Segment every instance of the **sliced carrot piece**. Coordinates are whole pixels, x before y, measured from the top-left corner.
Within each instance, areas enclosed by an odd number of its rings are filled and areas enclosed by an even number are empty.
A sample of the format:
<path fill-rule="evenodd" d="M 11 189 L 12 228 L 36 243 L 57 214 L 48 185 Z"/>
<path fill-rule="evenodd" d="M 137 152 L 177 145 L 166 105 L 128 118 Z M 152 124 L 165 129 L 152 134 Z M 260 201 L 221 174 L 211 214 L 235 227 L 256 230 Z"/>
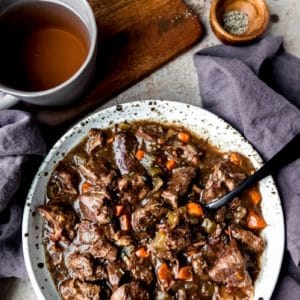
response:
<path fill-rule="evenodd" d="M 135 155 L 138 160 L 142 160 L 145 154 L 145 151 L 141 149 L 139 149 L 136 153 L 136 155 Z"/>
<path fill-rule="evenodd" d="M 157 271 L 157 275 L 159 280 L 162 281 L 170 282 L 172 279 L 172 274 L 171 270 L 166 263 L 162 263 L 158 269 Z"/>
<path fill-rule="evenodd" d="M 192 271 L 190 266 L 187 266 L 180 268 L 178 272 L 177 279 L 188 281 L 190 281 L 194 278 L 193 277 Z"/>
<path fill-rule="evenodd" d="M 243 163 L 242 162 L 241 158 L 239 154 L 233 152 L 233 153 L 230 154 L 230 161 L 236 165 L 240 165 L 239 166 Z"/>
<path fill-rule="evenodd" d="M 135 253 L 136 255 L 137 256 L 141 258 L 145 258 L 149 256 L 149 253 L 148 253 L 146 248 L 144 247 L 139 248 Z"/>
<path fill-rule="evenodd" d="M 107 143 L 109 144 L 113 143 L 114 139 L 114 137 L 110 137 L 112 138 L 107 139 Z"/>
<path fill-rule="evenodd" d="M 252 203 L 256 206 L 257 205 L 261 202 L 261 195 L 257 189 L 256 188 L 252 188 L 251 190 L 250 188 L 249 195 L 250 199 Z"/>
<path fill-rule="evenodd" d="M 247 224 L 248 228 L 253 229 L 264 229 L 266 226 L 267 225 L 263 217 L 261 216 L 253 210 L 249 210 L 248 216 L 247 219 Z"/>
<path fill-rule="evenodd" d="M 87 193 L 92 186 L 92 184 L 86 181 L 87 182 L 82 183 L 81 188 L 82 193 Z"/>
<path fill-rule="evenodd" d="M 120 227 L 122 231 L 128 231 L 130 228 L 130 220 L 127 214 L 125 214 L 119 217 L 120 224 Z"/>
<path fill-rule="evenodd" d="M 193 202 L 191 202 L 187 204 L 187 211 L 190 215 L 197 216 L 202 216 L 203 214 L 203 210 L 201 206 L 199 206 L 201 205 Z"/>
<path fill-rule="evenodd" d="M 166 167 L 170 172 L 173 168 L 174 170 L 175 164 L 176 166 L 176 161 L 172 159 L 168 160 L 167 159 L 166 165 Z"/>
<path fill-rule="evenodd" d="M 116 210 L 115 214 L 117 217 L 120 216 L 124 208 L 124 206 L 122 205 L 118 205 L 116 206 Z"/>
<path fill-rule="evenodd" d="M 188 143 L 190 139 L 190 135 L 187 133 L 183 132 L 179 132 L 178 135 L 178 139 L 183 142 L 186 143 Z"/>

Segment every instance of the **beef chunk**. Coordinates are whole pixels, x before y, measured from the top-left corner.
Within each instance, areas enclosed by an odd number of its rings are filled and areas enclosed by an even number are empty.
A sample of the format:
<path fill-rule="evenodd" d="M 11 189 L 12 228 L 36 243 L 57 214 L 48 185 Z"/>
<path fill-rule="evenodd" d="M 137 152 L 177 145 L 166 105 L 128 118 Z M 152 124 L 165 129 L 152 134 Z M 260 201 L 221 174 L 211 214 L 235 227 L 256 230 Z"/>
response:
<path fill-rule="evenodd" d="M 75 278 L 79 279 L 83 281 L 93 276 L 93 263 L 91 259 L 90 255 L 87 254 L 73 253 L 68 256 L 67 260 L 66 265 L 69 270 L 72 277 Z"/>
<path fill-rule="evenodd" d="M 164 131 L 162 126 L 154 124 L 149 124 L 147 125 L 139 126 L 138 130 L 137 128 L 136 136 L 137 136 L 149 142 L 157 142 L 158 139 L 164 136 Z"/>
<path fill-rule="evenodd" d="M 235 171 L 236 166 L 228 160 L 222 160 L 215 166 L 213 171 L 206 183 L 205 188 L 203 192 L 203 200 L 206 204 L 224 196 L 227 193 L 231 191 L 237 186 L 246 178 L 246 174 Z"/>
<path fill-rule="evenodd" d="M 191 242 L 190 231 L 188 227 L 177 227 L 174 229 L 169 231 L 168 229 L 167 234 L 166 246 L 170 249 L 174 251 L 180 251 L 184 249 L 189 245 L 191 244 Z"/>
<path fill-rule="evenodd" d="M 225 225 L 225 218 L 227 210 L 225 206 L 223 206 L 223 207 L 217 210 L 215 214 L 215 215 L 214 219 L 215 217 L 216 222 L 223 226 Z"/>
<path fill-rule="evenodd" d="M 103 236 L 105 236 L 108 240 L 112 241 L 115 245 L 122 247 L 131 244 L 132 240 L 131 236 L 119 229 L 120 226 L 118 226 L 117 222 L 111 222 L 111 223 L 101 226 L 101 229 L 100 227 Z"/>
<path fill-rule="evenodd" d="M 119 179 L 118 183 L 118 187 L 120 192 L 120 199 L 123 201 L 127 201 L 131 203 L 134 203 L 141 200 L 146 196 L 149 191 L 149 188 L 147 184 L 147 179 L 143 175 L 136 173 L 135 172 L 132 176 L 128 174 Z"/>
<path fill-rule="evenodd" d="M 105 259 L 109 261 L 115 261 L 117 257 L 117 248 L 111 244 L 111 243 L 104 239 L 99 239 L 96 243 L 90 246 L 89 250 L 92 255 L 96 258 L 101 258 Z"/>
<path fill-rule="evenodd" d="M 242 229 L 235 226 L 230 226 L 230 231 L 233 237 L 238 240 L 247 248 L 252 251 L 259 252 L 263 251 L 264 249 L 264 242 L 262 238 L 247 230 Z"/>
<path fill-rule="evenodd" d="M 113 262 L 108 264 L 106 268 L 109 282 L 113 289 L 114 290 L 118 287 L 122 277 L 124 274 L 125 273 L 123 269 L 125 269 L 120 261 L 117 262 Z"/>
<path fill-rule="evenodd" d="M 59 184 L 60 188 L 60 193 L 75 195 L 77 194 L 77 189 L 79 182 L 79 177 L 77 173 L 74 170 L 70 169 L 66 169 L 66 168 L 59 165 L 55 171 L 53 177 Z"/>
<path fill-rule="evenodd" d="M 148 284 L 148 285 L 152 282 L 153 278 L 153 273 L 151 265 L 148 265 L 138 264 L 136 267 L 131 270 L 131 272 L 133 276 L 136 280 L 139 280 L 144 282 Z"/>
<path fill-rule="evenodd" d="M 96 193 L 88 193 L 80 196 L 79 201 L 80 199 L 80 206 L 82 214 L 84 218 L 93 222 L 97 222 L 100 224 L 105 224 L 109 223 L 113 215 L 113 210 L 108 204 L 110 197 L 108 193 L 104 191 L 100 191 Z"/>
<path fill-rule="evenodd" d="M 131 282 L 123 285 L 116 290 L 112 295 L 110 299 L 111 300 L 147 300 L 149 299 L 149 295 L 145 289 L 141 287 L 141 286 L 138 282 L 134 281 Z"/>
<path fill-rule="evenodd" d="M 200 157 L 199 157 L 201 153 L 196 147 L 190 144 L 184 144 L 180 142 L 176 141 L 177 142 L 174 142 L 172 146 L 166 146 L 163 148 L 168 157 L 170 157 L 180 164 L 183 162 L 194 167 L 198 168 L 200 164 Z"/>
<path fill-rule="evenodd" d="M 235 197 L 229 204 L 229 210 L 231 211 L 235 211 L 240 207 L 242 206 L 242 202 L 241 198 L 237 197 Z"/>
<path fill-rule="evenodd" d="M 89 161 L 85 164 L 80 164 L 78 167 L 80 172 L 83 176 L 84 177 L 94 185 L 96 186 L 109 187 L 111 186 L 116 175 L 116 171 L 106 166 L 104 162 L 102 160 L 98 161 L 97 161 L 92 157 L 90 157 Z"/>
<path fill-rule="evenodd" d="M 84 283 L 79 281 L 80 280 L 72 279 L 65 279 L 60 285 L 59 289 L 63 299 L 66 300 L 100 300 L 100 287 L 101 286 L 88 283 Z"/>
<path fill-rule="evenodd" d="M 201 280 L 205 281 L 209 280 L 209 278 L 207 274 L 208 269 L 208 265 L 201 252 L 197 253 L 195 253 L 191 255 L 190 259 L 192 264 L 193 272 L 199 276 Z"/>
<path fill-rule="evenodd" d="M 233 239 L 230 244 L 225 247 L 220 254 L 213 267 L 209 272 L 209 276 L 215 281 L 221 283 L 226 284 L 227 287 L 234 287 L 243 288 L 247 287 L 252 286 L 252 282 L 250 277 L 246 269 L 246 264 L 245 260 L 237 246 L 235 241 Z"/>
<path fill-rule="evenodd" d="M 98 146 L 102 146 L 104 138 L 102 130 L 93 128 L 89 130 L 88 136 L 88 140 L 86 146 L 87 153 L 90 154 L 94 151 L 93 150 L 97 148 Z"/>
<path fill-rule="evenodd" d="M 180 167 L 182 168 L 177 168 L 172 171 L 172 175 L 168 184 L 168 186 L 166 190 L 161 195 L 165 201 L 169 202 L 173 208 L 177 208 L 178 206 L 178 202 L 179 198 L 185 195 L 191 182 L 196 175 L 196 169 L 192 167 Z"/>
<path fill-rule="evenodd" d="M 94 281 L 101 280 L 107 278 L 107 276 L 105 268 L 100 265 L 96 266 L 95 266 L 92 258 L 90 254 L 88 253 L 81 253 L 77 252 L 69 255 L 66 260 L 66 266 L 68 269 L 71 276 L 72 277 L 76 279 L 80 279 L 82 281 Z"/>
<path fill-rule="evenodd" d="M 183 145 L 178 145 L 178 149 L 182 150 L 181 151 L 181 159 L 182 159 L 189 164 L 195 167 L 199 167 L 200 161 L 199 155 L 199 151 L 196 148 L 196 147 L 190 144 L 181 144 Z"/>
<path fill-rule="evenodd" d="M 136 138 L 132 135 L 128 133 L 118 133 L 115 137 L 113 144 L 113 148 L 115 159 L 116 164 L 122 175 L 127 174 L 131 172 L 135 172 L 145 174 L 145 170 L 135 156 L 138 146 Z"/>
<path fill-rule="evenodd" d="M 49 223 L 52 228 L 52 232 L 50 236 L 52 241 L 57 242 L 61 240 L 64 242 L 68 242 L 72 241 L 75 235 L 74 227 L 76 220 L 76 215 L 74 211 L 73 211 L 71 207 L 66 208 L 58 205 L 53 204 L 44 205 L 40 206 L 37 210 Z"/>
<path fill-rule="evenodd" d="M 143 258 L 139 258 L 135 255 L 131 255 L 129 259 L 127 260 L 126 261 L 127 269 L 132 272 L 131 273 L 134 279 L 137 280 L 142 281 L 149 285 L 152 281 L 154 277 L 153 274 L 153 270 L 149 260 Z"/>
<path fill-rule="evenodd" d="M 151 204 L 144 207 L 136 209 L 132 214 L 131 221 L 132 226 L 134 230 L 138 232 L 145 231 L 152 227 L 154 229 L 155 225 L 161 218 L 166 212 L 166 208 L 165 210 L 161 205 L 157 204 Z"/>
<path fill-rule="evenodd" d="M 81 243 L 86 244 L 93 244 L 98 241 L 101 237 L 103 233 L 97 224 L 89 222 L 90 221 L 84 220 L 79 224 L 78 229 L 79 239 Z"/>

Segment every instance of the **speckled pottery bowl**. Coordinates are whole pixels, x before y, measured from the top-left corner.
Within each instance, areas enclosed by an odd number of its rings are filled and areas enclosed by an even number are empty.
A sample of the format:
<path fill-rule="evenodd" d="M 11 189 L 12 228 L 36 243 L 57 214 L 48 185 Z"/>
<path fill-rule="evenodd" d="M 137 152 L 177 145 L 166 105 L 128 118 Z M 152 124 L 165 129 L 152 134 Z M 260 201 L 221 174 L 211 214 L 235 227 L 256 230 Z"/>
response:
<path fill-rule="evenodd" d="M 55 166 L 72 148 L 78 144 L 91 128 L 106 128 L 122 121 L 151 120 L 182 125 L 210 142 L 222 151 L 237 151 L 248 157 L 256 169 L 262 165 L 262 159 L 250 144 L 231 126 L 215 115 L 201 108 L 181 103 L 170 101 L 149 100 L 128 103 L 111 107 L 95 113 L 75 125 L 65 135 L 61 137 L 48 154 L 35 177 L 28 195 L 24 211 L 22 234 L 24 256 L 27 270 L 35 291 L 39 299 L 60 299 L 51 275 L 46 266 L 43 242 L 43 220 L 35 211 L 38 206 L 44 203 L 47 183 Z M 261 258 L 262 269 L 256 282 L 254 299 L 270 299 L 278 277 L 282 261 L 284 245 L 284 223 L 282 209 L 278 193 L 272 178 L 268 177 L 260 182 L 259 186 L 262 196 L 262 211 L 268 226 L 262 231 L 262 236 L 266 243 L 266 248 Z"/>

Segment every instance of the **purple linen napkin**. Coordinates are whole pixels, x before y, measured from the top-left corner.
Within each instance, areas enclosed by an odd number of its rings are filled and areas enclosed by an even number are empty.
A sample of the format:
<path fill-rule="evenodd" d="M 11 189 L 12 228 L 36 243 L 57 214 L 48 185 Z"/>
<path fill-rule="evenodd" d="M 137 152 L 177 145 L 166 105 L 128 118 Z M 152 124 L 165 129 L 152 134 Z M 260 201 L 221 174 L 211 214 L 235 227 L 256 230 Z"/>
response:
<path fill-rule="evenodd" d="M 23 206 L 26 195 L 26 187 L 32 179 L 29 175 L 33 165 L 32 160 L 37 156 L 43 156 L 46 151 L 46 147 L 41 136 L 39 131 L 30 115 L 24 112 L 16 110 L 4 110 L 0 112 L 0 278 L 5 277 L 13 277 L 25 278 L 27 275 L 23 259 L 21 243 L 21 226 Z M 26 172 L 26 176 L 21 172 L 24 166 L 30 159 L 30 165 Z"/>
<path fill-rule="evenodd" d="M 256 148 L 264 158 L 268 159 L 278 151 L 300 131 L 300 60 L 284 51 L 282 44 L 282 38 L 267 36 L 255 44 L 239 47 L 221 45 L 205 49 L 195 54 L 194 61 L 198 73 L 200 92 L 204 107 L 225 119 L 240 131 Z M 272 299 L 299 299 L 300 290 L 300 161 L 299 159 L 280 171 L 275 178 L 280 192 L 286 220 L 287 249 L 280 278 Z"/>

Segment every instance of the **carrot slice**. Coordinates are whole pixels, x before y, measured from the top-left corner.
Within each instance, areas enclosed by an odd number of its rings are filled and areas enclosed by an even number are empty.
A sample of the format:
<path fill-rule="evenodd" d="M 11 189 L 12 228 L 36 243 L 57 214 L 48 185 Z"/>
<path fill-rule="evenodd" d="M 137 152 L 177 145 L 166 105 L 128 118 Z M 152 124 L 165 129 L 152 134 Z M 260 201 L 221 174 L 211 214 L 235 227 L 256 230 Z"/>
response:
<path fill-rule="evenodd" d="M 113 143 L 114 139 L 114 137 L 110 137 L 112 138 L 107 139 L 107 143 L 109 144 Z"/>
<path fill-rule="evenodd" d="M 87 182 L 85 182 L 81 185 L 81 189 L 82 193 L 87 193 L 92 186 L 92 184 L 86 181 Z"/>
<path fill-rule="evenodd" d="M 239 154 L 233 152 L 233 153 L 230 154 L 230 161 L 236 165 L 240 165 L 239 166 L 243 163 L 242 162 L 241 158 Z"/>
<path fill-rule="evenodd" d="M 122 231 L 128 231 L 130 228 L 130 220 L 128 216 L 128 215 L 125 214 L 119 217 L 120 224 L 120 227 Z"/>
<path fill-rule="evenodd" d="M 118 205 L 116 206 L 116 210 L 115 214 L 117 217 L 120 216 L 124 208 L 124 206 L 122 205 Z"/>
<path fill-rule="evenodd" d="M 179 132 L 178 135 L 178 139 L 183 142 L 186 143 L 188 143 L 190 139 L 190 135 L 187 133 L 183 132 Z"/>
<path fill-rule="evenodd" d="M 250 188 L 249 195 L 250 199 L 252 203 L 256 206 L 257 205 L 261 202 L 261 195 L 257 189 L 253 188 L 251 190 Z"/>
<path fill-rule="evenodd" d="M 192 271 L 190 266 L 187 266 L 180 268 L 178 272 L 177 279 L 188 281 L 190 281 L 194 278 L 193 277 Z"/>
<path fill-rule="evenodd" d="M 187 204 L 187 211 L 190 215 L 197 216 L 202 216 L 203 214 L 203 210 L 201 206 L 199 206 L 201 205 L 193 202 L 191 202 Z"/>
<path fill-rule="evenodd" d="M 170 172 L 173 168 L 174 170 L 175 164 L 176 166 L 176 161 L 172 159 L 168 160 L 167 159 L 166 165 L 166 167 Z"/>
<path fill-rule="evenodd" d="M 145 151 L 141 149 L 139 149 L 136 153 L 136 155 L 135 155 L 138 160 L 144 159 L 143 158 L 145 154 Z"/>
<path fill-rule="evenodd" d="M 247 221 L 247 226 L 251 229 L 264 229 L 266 226 L 267 225 L 263 217 L 261 216 L 253 210 L 250 210 L 248 214 Z"/>
<path fill-rule="evenodd" d="M 144 247 L 139 248 L 135 253 L 136 255 L 137 256 L 141 258 L 145 258 L 149 256 L 149 253 L 148 253 L 146 248 Z"/>
<path fill-rule="evenodd" d="M 172 279 L 172 274 L 171 270 L 166 263 L 162 263 L 158 269 L 157 272 L 158 279 L 161 281 L 170 282 Z"/>

